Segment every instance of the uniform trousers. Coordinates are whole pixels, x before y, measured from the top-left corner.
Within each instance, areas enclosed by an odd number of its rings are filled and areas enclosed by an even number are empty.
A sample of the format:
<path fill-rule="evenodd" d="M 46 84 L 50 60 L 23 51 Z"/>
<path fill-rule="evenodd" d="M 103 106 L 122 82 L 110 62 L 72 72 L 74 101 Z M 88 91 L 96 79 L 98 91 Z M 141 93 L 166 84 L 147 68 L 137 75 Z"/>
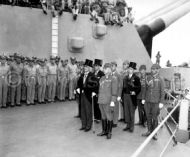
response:
<path fill-rule="evenodd" d="M 48 78 L 48 101 L 54 101 L 56 90 L 56 82 L 57 78 L 56 75 L 49 75 Z"/>
<path fill-rule="evenodd" d="M 8 86 L 5 80 L 5 77 L 4 76 L 0 76 L 0 104 L 1 108 L 2 106 L 6 107 L 7 99 Z"/>
<path fill-rule="evenodd" d="M 91 128 L 92 124 L 92 106 L 91 101 L 90 103 L 85 94 L 86 93 L 81 93 L 81 115 L 82 127 L 87 129 Z"/>
<path fill-rule="evenodd" d="M 117 101 L 116 100 L 115 105 L 113 112 L 113 124 L 117 124 L 118 123 L 119 113 L 119 102 Z"/>
<path fill-rule="evenodd" d="M 125 117 L 125 121 L 129 126 L 132 130 L 134 127 L 135 110 L 136 108 L 133 103 L 131 97 L 131 95 L 129 94 L 124 94 L 124 110 L 125 114 L 124 112 Z"/>
<path fill-rule="evenodd" d="M 159 104 L 158 103 L 154 103 L 146 102 L 145 105 L 145 109 L 147 118 L 147 122 L 148 128 L 151 132 L 152 131 L 158 126 L 158 120 L 159 110 L 160 112 L 159 108 Z"/>
<path fill-rule="evenodd" d="M 70 76 L 69 81 L 69 99 L 75 99 L 74 91 L 76 87 L 76 83 L 77 79 L 76 76 L 72 75 L 74 76 Z"/>
<path fill-rule="evenodd" d="M 15 104 L 15 95 L 16 97 L 16 104 L 19 105 L 20 105 L 21 95 L 21 84 L 20 84 L 15 87 L 11 87 L 11 106 L 14 106 Z"/>
<path fill-rule="evenodd" d="M 36 78 L 34 77 L 30 77 L 28 78 L 27 87 L 27 104 L 33 104 L 34 103 L 35 93 L 36 82 Z"/>
<path fill-rule="evenodd" d="M 100 109 L 102 118 L 102 120 L 108 119 L 106 120 L 112 121 L 113 119 L 113 112 L 110 106 L 110 104 L 99 104 Z"/>
<path fill-rule="evenodd" d="M 46 86 L 47 82 L 45 81 L 47 81 L 45 76 L 41 76 L 40 80 L 41 80 L 40 84 L 38 86 L 38 101 L 40 102 L 44 102 L 45 101 L 44 98 L 45 100 Z"/>
<path fill-rule="evenodd" d="M 65 100 L 66 94 L 67 78 L 65 77 L 64 77 L 60 79 L 60 83 L 59 94 L 59 99 L 61 100 Z"/>

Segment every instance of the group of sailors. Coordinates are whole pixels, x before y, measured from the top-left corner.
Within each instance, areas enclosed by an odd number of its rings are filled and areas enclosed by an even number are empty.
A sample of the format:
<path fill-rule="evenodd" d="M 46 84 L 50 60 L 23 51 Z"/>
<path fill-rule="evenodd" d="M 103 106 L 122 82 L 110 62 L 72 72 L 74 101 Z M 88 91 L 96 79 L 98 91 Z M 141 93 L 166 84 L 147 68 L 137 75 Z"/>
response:
<path fill-rule="evenodd" d="M 86 132 L 90 131 L 92 127 L 94 121 L 101 120 L 102 126 L 102 132 L 99 133 L 98 136 L 107 136 L 107 139 L 111 139 L 112 135 L 112 128 L 118 126 L 118 121 L 123 119 L 127 126 L 122 131 L 128 131 L 132 133 L 134 132 L 135 118 L 135 111 L 138 106 L 139 114 L 139 125 L 146 126 L 147 124 L 148 131 L 141 136 L 149 136 L 158 125 L 158 117 L 160 109 L 163 107 L 164 95 L 164 83 L 163 79 L 159 76 L 159 72 L 160 66 L 157 64 L 153 64 L 151 68 L 151 73 L 146 73 L 146 65 L 140 65 L 139 71 L 137 74 L 136 70 L 137 64 L 134 62 L 128 62 L 127 60 L 123 62 L 123 68 L 120 73 L 117 68 L 117 63 L 114 61 L 110 63 L 105 63 L 103 67 L 103 71 L 100 70 L 102 65 L 103 60 L 97 59 L 93 62 L 92 60 L 86 59 L 84 66 L 84 72 L 80 76 L 77 82 L 77 86 L 75 92 L 79 94 L 79 115 L 81 119 L 81 123 L 82 127 L 80 129 Z M 152 138 L 157 141 L 157 134 Z M 93 67 L 93 71 L 91 70 Z"/>
<path fill-rule="evenodd" d="M 28 57 L 24 57 L 15 53 L 15 54 L 8 56 L 3 56 L 5 55 L 0 56 L 0 107 L 3 108 L 19 106 L 23 104 L 20 102 L 24 102 L 28 105 L 36 105 L 36 102 L 41 103 L 48 103 L 55 102 L 55 100 L 64 101 L 68 98 L 70 100 L 74 100 L 75 98 L 74 90 L 76 87 L 77 78 L 80 72 L 80 62 L 76 63 L 76 58 L 72 57 L 70 59 L 70 63 L 66 60 L 62 60 L 58 57 L 50 57 L 50 60 L 45 59 L 41 59 L 34 57 L 30 58 Z"/>

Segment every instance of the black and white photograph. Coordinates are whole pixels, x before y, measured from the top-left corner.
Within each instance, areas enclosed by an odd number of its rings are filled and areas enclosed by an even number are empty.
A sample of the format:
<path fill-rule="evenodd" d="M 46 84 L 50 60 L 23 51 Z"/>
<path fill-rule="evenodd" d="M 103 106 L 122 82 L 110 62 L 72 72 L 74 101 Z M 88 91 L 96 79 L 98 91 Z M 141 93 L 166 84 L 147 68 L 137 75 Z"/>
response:
<path fill-rule="evenodd" d="M 190 157 L 190 46 L 189 42 L 190 32 L 190 0 L 0 0 L 0 157 L 180 157 Z"/>

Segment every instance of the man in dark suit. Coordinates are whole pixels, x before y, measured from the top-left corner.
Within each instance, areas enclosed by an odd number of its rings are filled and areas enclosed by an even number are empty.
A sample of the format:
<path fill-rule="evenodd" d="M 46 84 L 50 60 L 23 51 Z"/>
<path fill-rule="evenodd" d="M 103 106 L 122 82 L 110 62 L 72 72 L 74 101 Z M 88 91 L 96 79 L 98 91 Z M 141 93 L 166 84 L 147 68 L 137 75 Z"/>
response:
<path fill-rule="evenodd" d="M 94 74 L 98 81 L 99 83 L 99 79 L 100 80 L 103 75 L 104 77 L 104 72 L 100 70 L 100 68 L 102 65 L 103 61 L 99 59 L 95 59 L 94 62 Z M 96 95 L 94 97 L 94 117 L 96 122 L 99 122 L 101 119 L 101 113 L 99 108 L 98 99 L 98 90 L 97 88 Z"/>
<path fill-rule="evenodd" d="M 81 126 L 80 130 L 85 130 L 83 131 L 88 132 L 90 129 L 91 131 L 92 121 L 92 92 L 96 91 L 98 86 L 98 81 L 97 81 L 95 76 L 94 75 L 91 71 L 91 69 L 93 65 L 93 61 L 91 60 L 86 59 L 84 66 L 84 72 L 80 77 L 78 81 L 78 85 L 77 92 L 81 94 L 81 116 L 82 128 Z"/>
<path fill-rule="evenodd" d="M 126 128 L 123 130 L 126 131 L 133 132 L 134 130 L 134 119 L 135 111 L 137 104 L 137 96 L 141 90 L 141 85 L 139 77 L 134 74 L 134 70 L 136 69 L 136 63 L 134 62 L 130 62 L 129 64 L 128 75 L 125 76 L 123 81 L 123 85 L 124 101 L 124 110 L 125 120 L 127 124 Z"/>

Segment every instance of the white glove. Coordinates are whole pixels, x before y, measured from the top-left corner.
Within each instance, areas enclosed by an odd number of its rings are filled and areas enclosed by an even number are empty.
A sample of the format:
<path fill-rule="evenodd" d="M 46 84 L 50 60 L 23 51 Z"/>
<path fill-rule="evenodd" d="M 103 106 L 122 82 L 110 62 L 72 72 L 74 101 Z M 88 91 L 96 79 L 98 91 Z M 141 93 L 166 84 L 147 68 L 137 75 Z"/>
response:
<path fill-rule="evenodd" d="M 164 103 L 159 103 L 159 108 L 162 109 L 164 105 L 162 104 Z"/>
<path fill-rule="evenodd" d="M 76 90 L 79 95 L 80 93 L 80 89 L 79 88 Z"/>
<path fill-rule="evenodd" d="M 117 97 L 117 101 L 121 101 L 121 97 Z"/>
<path fill-rule="evenodd" d="M 74 90 L 74 94 L 76 94 L 76 90 Z"/>
<path fill-rule="evenodd" d="M 135 95 L 137 94 L 133 91 L 132 90 L 131 95 Z"/>
<path fill-rule="evenodd" d="M 112 101 L 111 100 L 110 107 L 114 107 L 115 105 L 116 104 Z"/>
<path fill-rule="evenodd" d="M 141 103 L 144 104 L 145 104 L 145 100 L 142 100 Z"/>
<path fill-rule="evenodd" d="M 92 92 L 92 97 L 93 97 L 97 94 L 95 92 Z"/>

